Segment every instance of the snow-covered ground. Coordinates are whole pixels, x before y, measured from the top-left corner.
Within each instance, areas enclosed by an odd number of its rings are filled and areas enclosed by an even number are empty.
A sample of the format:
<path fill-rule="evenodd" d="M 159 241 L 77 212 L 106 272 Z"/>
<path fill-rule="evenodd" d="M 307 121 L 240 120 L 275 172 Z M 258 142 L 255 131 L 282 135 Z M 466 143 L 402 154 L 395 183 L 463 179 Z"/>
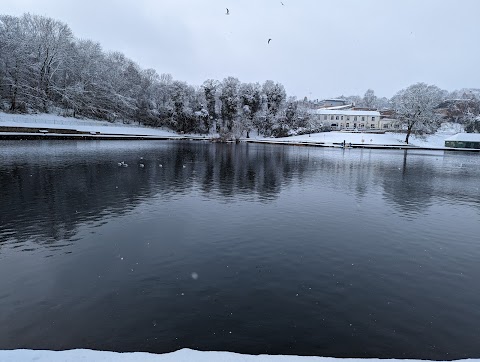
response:
<path fill-rule="evenodd" d="M 377 359 L 340 359 L 321 357 L 309 357 L 270 355 L 260 355 L 256 356 L 225 352 L 204 352 L 187 349 L 182 349 L 175 352 L 157 355 L 155 354 L 135 352 L 136 353 L 126 353 L 106 352 L 78 349 L 80 350 L 56 351 L 16 350 L 0 351 L 0 361 L 5 362 L 25 362 L 29 361 L 46 362 L 63 362 L 67 361 L 72 362 L 85 361 L 118 362 L 274 362 L 332 362 L 336 361 L 353 362 L 379 362 L 383 361 L 394 362 L 394 359 L 385 360 Z M 479 359 L 460 360 L 461 361 L 479 362 Z"/>
<path fill-rule="evenodd" d="M 34 126 L 42 124 L 55 125 L 55 127 L 63 125 L 68 126 L 103 126 L 107 127 L 120 125 L 124 127 L 128 127 L 128 124 L 118 123 L 111 123 L 106 121 L 102 121 L 89 119 L 81 119 L 70 117 L 66 117 L 53 114 L 15 114 L 0 112 L 0 125 L 4 125 L 4 123 L 14 124 L 15 125 L 20 126 L 25 123 L 29 126 Z"/>
<path fill-rule="evenodd" d="M 405 145 L 405 134 L 397 133 L 387 133 L 383 134 L 363 133 L 335 132 L 326 132 L 307 135 L 295 136 L 275 139 L 273 140 L 284 142 L 307 142 L 331 144 L 336 143 L 342 143 L 344 140 L 348 145 L 348 143 L 364 145 L 374 145 L 378 146 L 383 145 L 395 146 Z M 452 134 L 436 134 L 434 135 L 429 135 L 424 138 L 418 137 L 411 135 L 409 142 L 410 146 L 427 147 L 444 147 L 444 140 Z"/>
<path fill-rule="evenodd" d="M 81 120 L 70 117 L 63 117 L 50 114 L 23 115 L 17 114 L 11 114 L 0 112 L 0 126 L 11 127 L 25 127 L 67 129 L 90 133 L 98 133 L 104 135 L 123 135 L 169 137 L 196 137 L 200 135 L 180 135 L 170 130 L 144 127 L 128 124 L 89 120 Z M 398 146 L 405 145 L 405 134 L 399 133 L 387 133 L 383 134 L 365 133 L 331 132 L 325 132 L 316 134 L 277 138 L 252 137 L 251 139 L 271 142 L 312 143 L 322 143 L 329 145 L 345 142 L 359 145 L 386 146 Z M 455 124 L 444 124 L 436 134 L 424 137 L 410 136 L 410 146 L 434 148 L 443 148 L 445 144 L 445 139 L 455 134 L 463 131 L 462 126 Z M 47 134 L 53 135 L 52 131 Z"/>
<path fill-rule="evenodd" d="M 307 143 L 321 143 L 330 144 L 346 142 L 346 144 L 350 143 L 360 145 L 385 146 L 405 146 L 405 139 L 406 135 L 403 133 L 393 133 L 388 132 L 383 134 L 367 133 L 339 132 L 324 132 L 308 135 L 303 135 L 272 139 L 267 139 L 272 141 L 287 142 L 298 143 L 296 142 Z M 457 124 L 444 123 L 440 129 L 434 135 L 419 136 L 411 135 L 409 141 L 410 146 L 433 148 L 441 148 L 445 147 L 445 139 L 463 131 L 463 127 Z"/>
<path fill-rule="evenodd" d="M 179 136 L 175 132 L 168 130 L 144 127 L 120 123 L 111 123 L 104 121 L 98 121 L 89 119 L 85 120 L 71 117 L 63 117 L 51 114 L 34 114 L 30 115 L 16 114 L 11 114 L 0 112 L 0 126 L 7 127 L 25 127 L 46 128 L 65 129 L 76 130 L 82 132 L 98 132 L 102 134 L 117 135 L 163 136 L 169 137 L 174 136 Z"/>

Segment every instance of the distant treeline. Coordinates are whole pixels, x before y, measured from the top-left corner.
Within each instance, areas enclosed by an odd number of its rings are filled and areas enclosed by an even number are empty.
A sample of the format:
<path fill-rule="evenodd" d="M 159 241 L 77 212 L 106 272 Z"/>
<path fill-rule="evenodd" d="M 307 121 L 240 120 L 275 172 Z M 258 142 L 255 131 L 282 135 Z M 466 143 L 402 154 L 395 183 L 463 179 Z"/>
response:
<path fill-rule="evenodd" d="M 283 84 L 269 80 L 263 83 L 243 83 L 233 77 L 227 77 L 221 81 L 208 79 L 200 86 L 193 86 L 181 81 L 174 80 L 170 74 L 158 74 L 154 69 L 143 69 L 120 52 L 104 52 L 99 44 L 90 40 L 76 39 L 68 25 L 48 17 L 26 14 L 20 17 L 0 15 L 0 110 L 11 112 L 54 112 L 65 116 L 84 117 L 113 121 L 135 122 L 154 127 L 168 127 L 177 132 L 211 133 L 218 132 L 238 137 L 256 129 L 259 134 L 278 136 L 311 132 L 321 130 L 322 126 L 308 112 L 315 104 L 306 98 L 298 101 L 293 97 L 287 97 Z M 368 90 L 363 97 L 343 97 L 361 105 L 371 107 L 388 107 L 390 100 L 384 98 L 376 98 L 372 90 Z"/>

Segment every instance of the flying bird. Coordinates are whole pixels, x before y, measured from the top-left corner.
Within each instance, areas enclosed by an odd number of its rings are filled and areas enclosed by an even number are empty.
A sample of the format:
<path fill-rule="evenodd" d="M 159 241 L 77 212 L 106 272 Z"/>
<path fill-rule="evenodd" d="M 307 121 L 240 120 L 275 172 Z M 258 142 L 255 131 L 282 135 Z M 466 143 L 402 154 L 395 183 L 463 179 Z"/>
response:
<path fill-rule="evenodd" d="M 272 39 L 270 38 L 269 37 L 267 44 L 269 44 Z"/>
<path fill-rule="evenodd" d="M 226 8 L 226 15 L 229 15 L 229 10 L 230 9 Z"/>
<path fill-rule="evenodd" d="M 283 1 L 282 3 L 281 1 L 281 5 L 284 5 Z"/>

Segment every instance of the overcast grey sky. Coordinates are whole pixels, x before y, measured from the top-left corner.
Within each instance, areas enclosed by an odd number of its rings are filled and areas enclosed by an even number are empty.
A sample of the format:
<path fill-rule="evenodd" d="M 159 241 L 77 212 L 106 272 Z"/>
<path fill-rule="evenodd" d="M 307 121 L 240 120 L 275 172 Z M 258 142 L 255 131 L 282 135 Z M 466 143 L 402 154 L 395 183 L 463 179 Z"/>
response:
<path fill-rule="evenodd" d="M 0 14 L 20 15 L 26 12 L 52 17 L 68 24 L 78 38 L 90 39 L 99 42 L 105 50 L 121 51 L 144 68 L 154 68 L 159 73 L 171 73 L 174 78 L 197 86 L 210 78 L 221 80 L 227 76 L 236 76 L 243 82 L 264 81 L 269 79 L 283 83 L 288 94 L 299 97 L 324 98 L 342 95 L 363 95 L 368 88 L 374 89 L 377 96 L 391 96 L 400 89 L 421 81 L 449 90 L 464 88 L 480 88 L 479 54 L 480 20 L 480 0 L 281 0 L 248 0 L 58 0 L 0 0 Z M 231 15 L 224 15 L 228 6 Z"/>

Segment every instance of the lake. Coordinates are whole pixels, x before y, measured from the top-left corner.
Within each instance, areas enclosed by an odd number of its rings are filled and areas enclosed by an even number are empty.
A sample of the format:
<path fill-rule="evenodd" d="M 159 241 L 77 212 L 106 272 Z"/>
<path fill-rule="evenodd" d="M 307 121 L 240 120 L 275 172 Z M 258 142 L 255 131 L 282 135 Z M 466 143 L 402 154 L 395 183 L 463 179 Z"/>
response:
<path fill-rule="evenodd" d="M 0 141 L 0 349 L 60 349 L 83 348 L 118 351 L 168 352 L 185 347 L 203 350 L 219 350 L 253 354 L 282 354 L 355 357 L 453 359 L 480 356 L 480 158 L 478 154 L 421 151 L 313 148 L 257 144 L 212 144 L 207 142 L 163 141 Z"/>

